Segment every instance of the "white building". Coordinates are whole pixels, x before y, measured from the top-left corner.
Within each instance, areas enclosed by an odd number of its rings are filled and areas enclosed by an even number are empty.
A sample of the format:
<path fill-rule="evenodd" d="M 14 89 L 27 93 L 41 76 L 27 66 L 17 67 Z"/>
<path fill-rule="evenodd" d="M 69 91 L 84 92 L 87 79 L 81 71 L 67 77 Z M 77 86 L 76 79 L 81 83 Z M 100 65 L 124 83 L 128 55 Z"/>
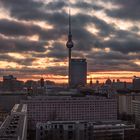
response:
<path fill-rule="evenodd" d="M 136 124 L 138 124 L 140 127 L 140 100 L 134 100 L 132 101 L 133 107 L 133 111 L 135 116 L 135 120 Z"/>
<path fill-rule="evenodd" d="M 138 94 L 134 94 L 136 93 L 132 94 L 134 93 L 130 94 L 119 94 L 117 95 L 118 99 L 118 108 L 119 114 L 133 115 L 134 114 L 133 111 L 133 106 L 132 101 L 136 99 L 140 99 L 140 95 Z"/>
<path fill-rule="evenodd" d="M 123 114 L 132 115 L 133 113 L 132 108 L 132 104 L 133 96 L 131 95 L 125 94 L 127 95 L 122 94 L 124 95 L 118 95 L 118 104 L 119 114 Z"/>
<path fill-rule="evenodd" d="M 78 120 L 95 121 L 96 121 L 117 120 L 117 100 L 113 98 L 109 98 L 100 96 L 89 96 L 81 97 L 61 96 L 37 96 L 35 97 L 31 97 L 30 99 L 22 101 L 22 103 L 24 103 L 28 105 L 28 118 L 30 125 L 33 129 L 35 127 L 37 122 L 56 121 L 74 121 Z"/>

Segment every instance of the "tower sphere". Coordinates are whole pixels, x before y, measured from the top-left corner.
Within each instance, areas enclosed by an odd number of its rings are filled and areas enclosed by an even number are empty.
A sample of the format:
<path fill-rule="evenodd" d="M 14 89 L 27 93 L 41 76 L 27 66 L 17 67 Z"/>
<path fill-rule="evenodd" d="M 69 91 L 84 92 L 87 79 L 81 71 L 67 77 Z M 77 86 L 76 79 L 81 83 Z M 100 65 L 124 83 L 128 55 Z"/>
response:
<path fill-rule="evenodd" d="M 66 45 L 68 49 L 69 48 L 72 48 L 74 45 L 72 41 L 67 41 Z"/>

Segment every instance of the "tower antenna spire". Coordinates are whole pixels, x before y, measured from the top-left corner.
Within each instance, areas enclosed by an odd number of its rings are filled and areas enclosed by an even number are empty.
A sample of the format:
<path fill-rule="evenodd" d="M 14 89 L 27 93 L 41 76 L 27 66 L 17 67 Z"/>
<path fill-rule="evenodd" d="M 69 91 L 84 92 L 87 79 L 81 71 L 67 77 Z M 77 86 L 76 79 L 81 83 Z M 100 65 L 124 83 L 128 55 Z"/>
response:
<path fill-rule="evenodd" d="M 71 11 L 69 7 L 69 35 L 71 35 Z"/>

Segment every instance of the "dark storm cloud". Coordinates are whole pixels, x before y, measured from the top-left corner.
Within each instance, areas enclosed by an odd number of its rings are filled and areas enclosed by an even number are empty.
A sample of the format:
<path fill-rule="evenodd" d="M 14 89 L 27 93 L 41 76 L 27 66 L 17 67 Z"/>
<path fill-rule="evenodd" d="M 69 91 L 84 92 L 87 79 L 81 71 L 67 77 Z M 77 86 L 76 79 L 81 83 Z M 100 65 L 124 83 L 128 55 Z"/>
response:
<path fill-rule="evenodd" d="M 88 55 L 85 56 L 90 59 L 100 60 L 98 59 L 103 60 L 130 60 L 131 59 L 130 56 L 126 55 L 124 55 L 124 54 L 120 52 L 113 51 L 107 52 L 102 51 L 98 52 L 89 52 Z"/>
<path fill-rule="evenodd" d="M 16 39 L 5 39 L 1 37 L 0 38 L 0 52 L 18 52 L 16 53 L 25 52 L 29 52 L 27 51 L 31 52 L 29 51 L 38 52 L 44 52 L 46 50 L 44 46 L 45 44 L 46 43 L 35 41 L 24 40 Z"/>
<path fill-rule="evenodd" d="M 48 57 L 58 58 L 59 59 L 63 59 L 67 57 L 67 52 L 66 48 L 63 44 L 59 43 L 58 44 L 57 42 L 53 44 L 51 48 L 50 48 L 48 53 L 47 54 Z"/>
<path fill-rule="evenodd" d="M 129 40 L 135 40 L 136 38 L 136 41 L 139 37 L 139 35 L 137 35 L 137 34 L 127 30 L 116 30 L 114 33 L 115 36 L 111 39 L 116 39 L 121 40 L 119 39 L 123 40 L 122 39 L 126 41 Z"/>
<path fill-rule="evenodd" d="M 98 59 L 98 61 L 96 60 L 91 60 L 91 61 L 89 60 L 88 66 L 88 70 L 91 71 L 117 71 L 115 70 L 119 71 L 123 71 L 127 70 L 132 71 L 140 71 L 140 69 L 139 65 L 136 64 L 130 61 L 117 59 Z"/>
<path fill-rule="evenodd" d="M 78 45 L 82 46 L 80 45 L 82 44 L 86 44 L 86 43 L 82 42 L 84 37 L 86 41 L 87 40 L 87 45 L 85 46 L 88 46 L 88 44 L 97 44 L 99 45 L 100 44 L 97 38 L 97 37 L 94 36 L 86 30 L 85 31 L 85 27 L 86 25 L 95 24 L 96 28 L 100 29 L 99 30 L 99 35 L 102 36 L 107 36 L 114 31 L 114 28 L 112 27 L 113 26 L 106 23 L 106 22 L 102 20 L 97 18 L 98 17 L 94 17 L 84 14 L 80 14 L 79 12 L 79 14 L 72 16 L 72 20 L 73 32 L 78 35 L 74 36 L 76 40 L 80 40 L 78 41 L 82 43 Z M 40 33 L 40 37 L 43 39 L 57 39 L 61 37 L 62 35 L 66 35 L 67 31 L 66 33 L 68 22 L 68 13 L 67 15 L 64 11 L 60 12 L 54 12 L 45 13 L 42 11 L 43 12 L 42 16 L 36 17 L 37 14 L 38 16 L 38 8 L 39 8 L 38 4 L 33 4 L 34 8 L 36 11 L 30 11 L 26 5 L 24 3 L 23 7 L 25 7 L 25 11 L 29 14 L 27 14 L 30 21 L 33 18 L 37 20 L 45 20 L 55 27 L 53 28 L 56 28 L 48 31 L 43 31 L 34 26 L 34 33 L 35 31 Z M 21 0 L 17 1 L 17 4 L 10 3 L 12 2 L 8 0 L 9 1 L 3 1 L 4 5 L 10 7 L 10 11 L 14 17 L 15 16 L 17 18 L 27 20 L 26 15 L 24 18 L 24 11 L 20 9 L 22 9 L 22 8 L 19 3 Z M 55 8 L 55 5 L 61 5 L 58 3 L 63 3 L 62 1 L 58 2 L 59 1 L 52 3 L 52 2 L 47 5 L 48 7 L 52 7 L 49 5 L 53 5 Z M 18 12 L 17 12 L 20 16 L 21 17 L 17 16 L 13 11 L 17 8 Z M 83 4 L 81 1 L 80 6 L 84 5 L 84 1 Z M 85 2 L 87 7 L 90 6 L 90 5 Z M 88 41 L 88 39 L 93 40 L 94 40 L 94 42 L 90 41 Z M 40 5 L 40 9 L 42 6 L 42 2 Z M 33 14 L 32 16 L 32 12 L 36 15 L 34 16 Z M 29 31 L 33 32 L 31 28 Z M 81 33 L 76 33 L 78 31 Z M 35 2 L 33 1 L 33 3 L 37 3 Z M 96 43 L 95 42 L 95 40 L 97 40 Z M 77 5 L 78 7 L 78 2 Z M 23 18 L 22 16 L 23 14 Z M 89 46 L 88 48 L 90 48 Z"/>
<path fill-rule="evenodd" d="M 16 75 L 14 76 L 18 76 L 19 79 L 20 77 L 23 78 L 22 76 L 24 76 L 24 78 L 29 77 L 27 78 L 31 78 L 32 75 L 40 75 L 44 74 L 44 75 L 48 74 L 61 75 L 66 76 L 67 74 L 67 67 L 63 66 L 55 66 L 53 67 L 48 67 L 44 69 L 38 68 L 32 68 L 24 67 L 20 69 L 14 68 L 10 68 L 10 67 L 6 69 L 0 69 L 0 76 L 3 76 L 4 74 L 8 74 L 10 73 Z"/>
<path fill-rule="evenodd" d="M 0 22 L 0 33 L 1 33 L 8 36 L 20 36 L 25 35 L 23 36 L 29 35 L 27 36 L 31 35 L 38 34 L 41 32 L 41 28 L 38 26 L 33 25 L 29 24 L 25 24 L 21 22 L 14 21 L 5 19 L 1 19 Z"/>
<path fill-rule="evenodd" d="M 87 56 L 86 54 L 86 58 L 88 59 L 88 70 L 91 71 L 107 71 L 109 70 L 114 71 L 118 70 L 116 71 L 127 70 L 125 69 L 132 71 L 130 70 L 135 71 L 139 71 L 140 69 L 139 65 L 138 65 L 134 63 L 136 59 L 137 60 L 140 59 L 140 58 L 139 54 L 129 55 L 125 55 L 122 53 L 117 51 L 103 52 L 105 51 L 101 51 L 97 52 L 89 52 Z"/>
<path fill-rule="evenodd" d="M 61 24 L 63 23 L 63 19 L 65 22 L 67 17 L 68 20 L 68 14 L 66 18 L 66 14 L 55 14 L 57 13 L 53 14 L 52 15 L 53 18 L 50 18 L 49 22 L 52 24 L 56 24 L 56 28 L 47 30 L 41 28 L 41 27 L 34 25 L 27 24 L 15 21 L 7 20 L 4 19 L 0 21 L 0 32 L 4 34 L 4 35 L 13 36 L 22 36 L 38 34 L 40 38 L 40 39 L 47 40 L 47 41 L 56 39 L 56 40 L 62 36 L 66 35 L 67 33 L 68 28 L 66 23 L 62 27 Z M 87 31 L 84 27 L 90 23 L 94 22 L 100 29 L 101 27 L 104 28 L 104 33 L 102 29 L 100 34 L 108 34 L 107 35 L 111 32 L 112 32 L 113 28 L 101 20 L 100 20 L 96 18 L 92 18 L 91 16 L 87 16 L 83 14 L 78 14 L 72 18 L 73 25 L 72 30 L 74 38 L 75 43 L 77 47 L 74 49 L 85 50 L 90 50 L 92 47 L 97 46 L 95 47 L 101 46 L 101 41 L 94 35 Z M 56 17 L 61 17 L 59 21 L 58 23 Z M 62 16 L 57 16 L 60 15 Z M 22 40 L 21 41 L 22 43 Z"/>
<path fill-rule="evenodd" d="M 95 45 L 91 46 L 94 48 L 101 48 L 101 49 L 105 48 L 109 48 L 114 51 L 114 53 L 118 54 L 119 53 L 125 53 L 123 54 L 121 54 L 118 58 L 118 59 L 125 56 L 124 55 L 124 54 L 126 55 L 131 52 L 133 53 L 137 53 L 140 52 L 140 43 L 139 36 L 136 34 L 130 31 L 118 30 L 114 30 L 113 28 L 111 35 L 114 37 L 109 37 L 111 38 L 107 41 L 99 40 L 96 39 L 96 41 Z M 107 54 L 110 59 L 112 59 L 110 58 L 115 56 L 108 54 Z M 131 57 L 129 55 L 127 59 L 134 59 Z M 98 60 L 101 56 L 103 55 L 99 55 Z M 105 54 L 106 53 L 102 54 L 105 55 Z"/>
<path fill-rule="evenodd" d="M 77 28 L 78 27 L 82 27 L 88 25 L 94 24 L 99 31 L 101 33 L 98 33 L 102 36 L 106 36 L 113 32 L 115 30 L 113 26 L 107 23 L 103 20 L 100 19 L 95 16 L 94 17 L 89 15 L 83 14 L 78 14 L 72 17 L 72 25 Z"/>
<path fill-rule="evenodd" d="M 0 60 L 3 61 L 14 62 L 20 65 L 31 66 L 33 61 L 37 60 L 34 58 L 27 58 L 23 59 L 19 58 L 19 59 L 13 57 L 6 54 L 0 54 Z"/>
<path fill-rule="evenodd" d="M 94 3 L 89 3 L 84 1 L 80 1 L 75 4 L 71 6 L 73 6 L 73 7 L 82 9 L 83 10 L 91 10 L 89 11 L 94 10 L 103 10 L 103 7 L 98 5 Z"/>
<path fill-rule="evenodd" d="M 140 30 L 137 26 L 133 26 L 131 29 L 132 32 L 138 33 Z"/>
<path fill-rule="evenodd" d="M 140 13 L 139 15 L 140 11 L 140 1 L 138 0 L 107 0 L 110 1 L 115 5 L 116 4 L 120 6 L 120 8 L 115 10 L 108 10 L 107 12 L 109 16 L 120 18 L 125 19 L 136 20 L 140 20 Z"/>
<path fill-rule="evenodd" d="M 45 52 L 44 54 L 43 52 L 37 53 L 32 53 L 34 52 L 31 53 L 32 57 L 39 58 L 43 58 L 47 57 L 47 53 Z"/>
<path fill-rule="evenodd" d="M 6 19 L 1 19 L 0 22 L 0 33 L 5 35 L 8 36 L 16 37 L 23 36 L 27 36 L 38 35 L 40 38 L 40 40 L 45 40 L 50 41 L 48 40 L 58 39 L 56 38 L 60 37 L 60 33 L 61 35 L 65 32 L 61 32 L 61 30 L 57 29 L 47 29 L 49 30 L 40 27 L 40 26 L 32 24 L 27 24 L 17 21 L 10 20 Z"/>
<path fill-rule="evenodd" d="M 7 7 L 10 11 L 10 15 L 13 17 L 16 17 L 20 19 L 24 19 L 22 18 L 30 20 L 31 18 L 36 19 L 38 18 L 39 19 L 43 18 L 44 14 L 45 14 L 41 8 L 45 7 L 44 6 L 44 3 L 31 0 L 11 0 L 13 1 L 9 0 L 0 0 L 0 5 L 6 7 L 7 10 Z"/>
<path fill-rule="evenodd" d="M 20 2 L 22 1 L 22 4 L 24 0 L 21 0 L 14 2 L 17 4 L 15 4 L 9 0 L 6 1 L 1 1 L 4 6 L 9 8 L 11 13 L 13 17 L 15 17 L 19 19 L 28 20 L 41 20 L 46 21 L 55 26 L 56 30 L 57 28 L 61 29 L 67 26 L 68 24 L 68 14 L 63 11 L 59 12 L 51 11 L 53 12 L 44 12 L 44 10 L 38 10 L 39 7 L 39 9 L 43 8 L 43 4 L 41 3 L 30 0 L 28 0 L 32 6 L 33 7 L 31 9 L 25 4 L 27 0 L 25 0 L 25 1 L 21 8 L 21 4 Z M 73 26 L 78 27 L 80 26 L 81 27 L 85 26 L 91 23 L 95 24 L 97 28 L 99 28 L 101 32 L 102 36 L 104 34 L 106 34 L 112 30 L 112 26 L 109 25 L 104 21 L 95 17 L 90 16 L 85 14 L 80 14 L 80 13 L 72 17 L 72 20 Z M 66 3 L 62 1 L 58 1 L 56 2 L 52 2 L 45 6 L 52 7 L 49 5 L 53 5 L 55 7 L 58 5 L 66 5 L 61 3 Z M 85 3 L 86 7 L 91 6 L 85 2 L 76 3 L 78 4 L 76 5 L 80 4 L 82 8 L 82 4 L 84 6 Z M 33 8 L 35 10 L 31 10 Z M 24 13 L 26 10 L 26 14 Z M 28 1 L 27 5 L 29 3 Z M 24 11 L 23 9 L 24 6 Z M 27 17 L 26 15 L 27 13 Z M 34 4 L 31 4 L 32 3 Z M 16 9 L 18 10 L 15 10 Z M 41 12 L 43 13 L 40 13 Z"/>
<path fill-rule="evenodd" d="M 98 37 L 100 36 L 101 37 L 108 36 L 114 32 L 115 30 L 112 26 L 108 24 L 104 21 L 100 19 L 96 18 L 98 17 L 93 17 L 88 15 L 82 14 L 78 14 L 72 17 L 72 26 L 73 24 L 72 28 L 73 36 L 75 43 L 76 46 L 75 49 L 78 50 L 88 51 L 92 49 L 93 48 L 98 48 L 98 47 L 102 48 L 103 46 L 102 40 Z M 98 35 L 96 34 L 91 33 L 85 28 L 87 24 L 88 25 L 92 25 L 90 24 L 94 24 L 99 31 Z M 92 28 L 91 29 L 92 31 Z"/>
<path fill-rule="evenodd" d="M 79 14 L 72 16 L 71 22 L 72 20 L 72 25 L 73 39 L 79 42 L 80 44 L 78 45 L 84 44 L 82 45 L 83 47 L 85 43 L 86 44 L 85 48 L 87 48 L 87 49 L 96 44 L 100 45 L 99 41 L 100 42 L 98 38 L 85 29 L 86 26 L 92 24 L 94 24 L 99 31 L 99 36 L 107 36 L 113 32 L 114 32 L 114 27 L 113 29 L 112 25 L 107 24 L 106 22 L 102 20 L 97 18 L 98 17 L 94 17 L 84 14 Z M 44 33 L 41 33 L 41 37 L 43 38 L 51 34 L 51 36 L 52 34 L 54 39 L 57 39 L 67 34 L 68 26 L 68 14 L 64 13 L 54 12 L 55 13 L 48 14 L 47 18 L 47 22 L 48 22 L 52 25 L 54 25 L 55 30 L 50 30 L 46 35 L 45 31 Z"/>
<path fill-rule="evenodd" d="M 52 20 L 52 22 L 57 20 L 62 23 L 65 21 L 63 19 L 62 21 L 63 15 L 58 12 L 58 11 L 53 13 L 54 17 L 52 16 L 52 12 L 47 12 L 52 8 L 54 8 L 59 5 L 60 7 L 64 2 L 55 3 L 57 2 L 51 3 L 47 4 L 49 5 L 43 3 L 39 1 L 29 0 L 12 0 L 14 1 L 8 0 L 4 1 L 0 0 L 0 4 L 10 11 L 10 15 L 13 17 L 18 18 L 16 19 L 29 20 L 36 20 L 41 21 L 50 20 L 48 19 Z M 53 18 L 55 17 L 56 19 Z"/>
<path fill-rule="evenodd" d="M 96 37 L 85 29 L 82 30 L 78 28 L 74 30 L 74 36 L 73 34 L 74 38 L 75 48 L 73 49 L 78 50 L 88 51 L 91 50 L 95 43 L 97 39 L 96 38 Z"/>
<path fill-rule="evenodd" d="M 137 52 L 135 53 L 140 52 L 140 40 L 138 39 L 132 39 L 130 40 L 111 40 L 106 43 L 106 45 L 110 47 L 112 50 L 121 52 L 126 54 L 132 52 Z"/>
<path fill-rule="evenodd" d="M 0 21 L 0 32 L 4 34 L 4 35 L 13 36 L 21 36 L 38 34 L 40 38 L 40 39 L 47 40 L 47 41 L 56 39 L 56 40 L 67 34 L 68 27 L 67 26 L 68 15 L 65 13 L 66 14 L 60 13 L 52 13 L 48 21 L 49 22 L 55 26 L 55 28 L 47 30 L 43 29 L 40 27 L 35 25 L 27 24 L 23 23 L 4 19 Z M 88 50 L 92 48 L 93 46 L 97 46 L 101 45 L 100 40 L 94 35 L 87 31 L 84 27 L 89 24 L 92 23 L 94 23 L 100 30 L 100 35 L 107 35 L 111 33 L 114 29 L 109 25 L 103 21 L 98 19 L 99 18 L 88 16 L 83 14 L 80 14 L 76 15 L 72 18 L 72 22 L 74 26 L 73 25 L 72 30 L 74 37 L 74 39 L 78 45 L 79 46 L 75 49 L 86 50 Z M 66 21 L 64 24 L 63 21 Z"/>
<path fill-rule="evenodd" d="M 140 44 L 139 35 L 138 35 L 135 33 L 131 31 L 123 30 L 115 30 L 111 35 L 113 36 L 107 41 L 102 41 L 102 46 L 99 46 L 99 48 L 109 48 L 114 51 L 116 51 L 127 54 L 131 52 L 136 52 L 136 53 L 140 52 L 140 46 L 139 48 Z"/>
<path fill-rule="evenodd" d="M 59 10 L 65 7 L 65 6 L 69 6 L 68 5 L 65 1 L 58 1 L 54 2 L 49 2 L 46 6 L 47 10 Z"/>
<path fill-rule="evenodd" d="M 56 66 L 52 67 L 48 67 L 47 69 L 47 73 L 49 74 L 60 75 L 66 76 L 67 74 L 67 67 L 65 66 Z"/>

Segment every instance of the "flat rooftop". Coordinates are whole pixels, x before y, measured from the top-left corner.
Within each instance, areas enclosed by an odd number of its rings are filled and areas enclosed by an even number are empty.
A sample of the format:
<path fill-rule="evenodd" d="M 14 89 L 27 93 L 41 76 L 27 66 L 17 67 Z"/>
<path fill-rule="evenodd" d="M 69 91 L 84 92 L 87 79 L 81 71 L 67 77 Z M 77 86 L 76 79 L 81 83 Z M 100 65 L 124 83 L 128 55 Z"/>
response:
<path fill-rule="evenodd" d="M 83 58 L 77 59 L 73 59 L 72 57 L 71 61 L 74 62 L 86 62 L 86 59 L 81 59 Z"/>
<path fill-rule="evenodd" d="M 14 113 L 27 113 L 27 104 L 15 104 L 12 110 L 11 109 L 11 114 Z"/>

